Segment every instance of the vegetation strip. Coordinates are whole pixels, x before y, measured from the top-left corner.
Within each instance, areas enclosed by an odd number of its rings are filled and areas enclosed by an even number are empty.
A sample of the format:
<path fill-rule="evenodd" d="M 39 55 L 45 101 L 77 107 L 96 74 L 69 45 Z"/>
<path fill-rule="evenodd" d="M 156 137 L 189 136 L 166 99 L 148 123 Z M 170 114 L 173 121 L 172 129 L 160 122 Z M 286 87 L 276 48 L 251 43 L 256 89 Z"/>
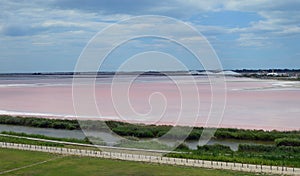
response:
<path fill-rule="evenodd" d="M 219 161 L 228 162 L 235 162 L 251 164 L 257 164 L 279 166 L 300 167 L 300 147 L 285 146 L 267 145 L 258 145 L 240 144 L 237 151 L 233 151 L 227 146 L 216 144 L 217 145 L 212 145 L 198 146 L 197 150 L 192 150 L 181 144 L 177 149 L 177 151 L 185 151 L 185 153 L 170 153 L 165 156 L 171 157 L 193 159 L 198 159 Z"/>
<path fill-rule="evenodd" d="M 80 125 L 77 120 L 55 119 L 40 118 L 30 117 L 17 117 L 5 115 L 0 115 L 0 124 L 16 125 L 45 128 L 63 129 L 70 130 L 79 130 L 83 129 L 100 131 L 103 130 L 107 130 L 107 126 L 114 132 L 122 136 L 132 136 L 140 138 L 155 138 L 160 137 L 166 134 L 173 127 L 168 125 L 156 125 L 134 124 L 127 123 L 123 122 L 113 121 L 91 121 L 93 120 L 80 121 Z M 274 131 L 254 130 L 239 129 L 229 128 L 220 128 L 215 132 L 214 138 L 221 139 L 255 140 L 268 141 L 273 141 L 280 138 L 287 138 L 300 139 L 300 131 L 280 131 L 272 130 Z M 202 134 L 203 128 L 201 127 L 195 127 L 191 132 L 187 138 L 187 140 L 195 140 L 199 139 Z M 178 134 L 169 134 L 165 137 L 174 138 L 181 137 L 179 132 Z"/>

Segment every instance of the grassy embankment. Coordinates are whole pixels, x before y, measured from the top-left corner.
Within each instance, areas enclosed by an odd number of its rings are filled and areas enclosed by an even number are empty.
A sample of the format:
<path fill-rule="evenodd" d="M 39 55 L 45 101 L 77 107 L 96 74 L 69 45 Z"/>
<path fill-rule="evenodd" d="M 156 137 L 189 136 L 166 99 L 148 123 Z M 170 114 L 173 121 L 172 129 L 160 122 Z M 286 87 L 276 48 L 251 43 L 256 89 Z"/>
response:
<path fill-rule="evenodd" d="M 209 176 L 229 176 L 233 175 L 240 176 L 253 176 L 259 174 L 250 173 L 246 173 L 234 171 L 205 169 L 201 168 L 184 167 L 165 165 L 152 164 L 137 162 L 113 160 L 96 158 L 70 156 L 60 157 L 62 156 L 47 153 L 26 151 L 9 149 L 0 149 L 0 173 L 6 171 L 26 166 L 21 169 L 8 172 L 2 175 L 54 175 L 70 175 L 74 176 L 97 175 L 107 176 L 114 175 L 123 175 L 150 176 L 154 175 L 167 176 L 176 176 L 187 175 L 192 176 L 196 175 Z M 33 164 L 42 162 L 44 161 L 49 161 L 44 163 L 31 166 Z"/>

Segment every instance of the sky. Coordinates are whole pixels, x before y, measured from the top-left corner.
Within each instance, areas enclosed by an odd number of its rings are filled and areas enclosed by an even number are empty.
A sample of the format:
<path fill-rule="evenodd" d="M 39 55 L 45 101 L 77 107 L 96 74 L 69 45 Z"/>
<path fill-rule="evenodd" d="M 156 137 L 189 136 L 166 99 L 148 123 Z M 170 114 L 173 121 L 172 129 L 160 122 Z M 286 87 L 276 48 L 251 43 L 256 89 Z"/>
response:
<path fill-rule="evenodd" d="M 81 53 L 90 40 L 100 31 L 111 25 L 136 16 L 147 15 L 160 15 L 174 18 L 194 27 L 206 38 L 216 53 L 224 69 L 256 69 L 281 68 L 300 69 L 300 0 L 225 0 L 221 1 L 213 0 L 208 1 L 200 0 L 166 0 L 162 1 L 146 0 L 50 0 L 44 1 L 0 0 L 0 72 L 54 72 L 73 71 Z M 192 70 L 202 69 L 200 64 L 195 64 L 195 58 L 175 44 L 167 40 L 150 38 L 142 38 L 132 40 L 121 46 L 110 55 L 102 66 L 102 70 L 109 71 L 118 69 L 123 62 L 130 57 L 136 59 L 135 54 L 142 60 L 141 65 L 159 65 L 154 63 L 166 58 L 171 58 L 170 54 L 178 58 L 188 68 Z M 164 30 L 176 31 L 179 39 L 187 36 L 180 29 L 168 28 Z M 135 30 L 145 30 L 145 21 L 135 25 Z M 127 35 L 114 30 L 115 34 L 106 37 L 104 43 L 116 35 Z M 143 55 L 138 54 L 150 50 L 154 50 L 159 52 Z M 129 32 L 134 32 L 131 27 Z M 173 69 L 168 67 L 164 69 Z"/>

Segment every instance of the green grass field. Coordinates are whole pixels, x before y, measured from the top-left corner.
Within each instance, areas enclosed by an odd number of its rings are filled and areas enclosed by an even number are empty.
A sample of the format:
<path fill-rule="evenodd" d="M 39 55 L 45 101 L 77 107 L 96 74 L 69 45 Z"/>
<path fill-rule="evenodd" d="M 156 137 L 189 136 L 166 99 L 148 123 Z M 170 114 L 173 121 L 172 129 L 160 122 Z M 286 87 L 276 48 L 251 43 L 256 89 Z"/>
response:
<path fill-rule="evenodd" d="M 65 156 L 51 154 L 39 152 L 35 152 L 9 149 L 0 149 L 0 175 L 40 175 L 44 176 L 51 175 L 63 175 L 82 176 L 86 175 L 91 176 L 97 175 L 104 176 L 127 175 L 131 176 L 136 175 L 146 176 L 155 175 L 190 176 L 194 175 L 209 176 L 213 176 L 250 175 L 256 175 L 258 174 L 245 173 L 230 171 L 218 170 L 214 170 L 198 168 L 184 167 L 164 165 L 153 164 L 134 162 L 113 160 L 94 158 L 87 157 Z M 4 173 L 4 171 L 8 171 L 13 169 L 17 169 L 10 172 Z M 46 160 L 48 162 L 41 163 Z M 36 163 L 40 163 L 40 164 L 33 165 Z"/>

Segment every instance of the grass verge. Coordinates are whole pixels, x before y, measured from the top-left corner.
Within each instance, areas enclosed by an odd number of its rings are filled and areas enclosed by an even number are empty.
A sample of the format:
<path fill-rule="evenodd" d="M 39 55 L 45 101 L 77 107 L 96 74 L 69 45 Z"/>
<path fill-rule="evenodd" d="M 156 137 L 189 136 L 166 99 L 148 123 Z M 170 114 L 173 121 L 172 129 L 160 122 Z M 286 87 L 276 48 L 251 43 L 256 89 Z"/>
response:
<path fill-rule="evenodd" d="M 113 160 L 96 158 L 70 156 L 59 158 L 59 155 L 50 154 L 38 152 L 25 151 L 10 149 L 0 149 L 0 172 L 20 167 L 55 158 L 58 158 L 51 161 L 14 171 L 3 174 L 4 175 L 31 175 L 56 176 L 63 175 L 82 176 L 89 175 L 87 176 L 95 175 L 108 176 L 121 175 L 150 176 L 154 175 L 167 176 L 171 175 L 176 176 L 188 175 L 191 176 L 197 175 L 206 176 L 229 176 L 233 175 L 238 176 L 253 176 L 258 174 L 256 174 L 221 170 L 215 170 L 199 168 L 186 167 L 152 164 L 137 162 Z"/>

